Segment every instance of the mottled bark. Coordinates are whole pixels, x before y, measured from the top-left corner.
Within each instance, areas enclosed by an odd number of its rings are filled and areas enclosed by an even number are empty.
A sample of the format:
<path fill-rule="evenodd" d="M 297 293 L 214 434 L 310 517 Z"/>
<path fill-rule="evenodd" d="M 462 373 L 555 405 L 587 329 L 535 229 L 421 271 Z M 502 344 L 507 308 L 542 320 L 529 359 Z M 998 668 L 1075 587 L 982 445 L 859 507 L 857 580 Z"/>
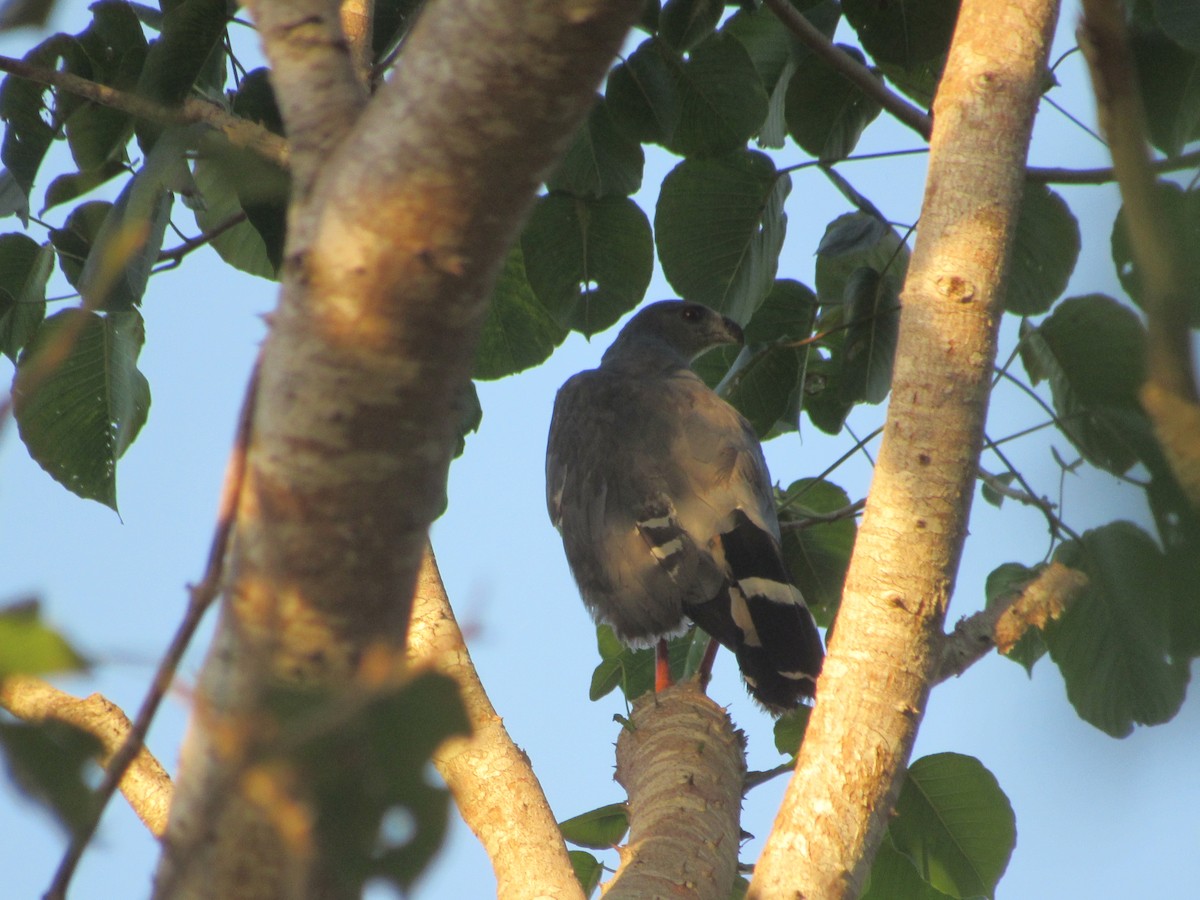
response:
<path fill-rule="evenodd" d="M 621 865 L 603 895 L 609 900 L 669 897 L 684 900 L 727 900 L 731 895 L 739 857 L 741 800 L 745 774 L 744 741 L 724 710 L 703 694 L 694 680 L 672 686 L 661 693 L 645 695 L 635 702 L 631 718 L 618 739 L 616 780 L 627 790 L 631 824 L 626 846 L 621 848 Z"/>
<path fill-rule="evenodd" d="M 796 770 L 753 877 L 750 897 L 822 900 L 860 895 L 894 802 L 939 661 L 943 622 L 965 536 L 980 448 L 1009 253 L 1021 199 L 1025 158 L 1057 11 L 1054 0 L 995 3 L 990 0 L 965 0 L 935 104 L 929 173 L 916 243 L 902 296 L 903 311 L 889 412 L 872 488 L 857 541 L 834 634 Z"/>
<path fill-rule="evenodd" d="M 320 845 L 305 856 L 280 811 L 293 801 L 288 783 L 256 780 L 254 797 L 239 788 L 243 764 L 274 727 L 262 706 L 263 689 L 275 683 L 353 691 L 366 650 L 374 664 L 388 655 L 401 670 L 414 586 L 429 524 L 441 509 L 448 463 L 457 440 L 458 403 L 467 386 L 491 284 L 543 178 L 591 107 L 592 95 L 641 4 L 636 0 L 476 0 L 432 3 L 419 17 L 396 73 L 366 105 L 333 5 L 314 0 L 255 0 L 251 10 L 260 24 L 292 150 L 293 194 L 280 300 L 263 354 L 249 456 L 221 620 L 202 674 L 157 882 L 158 896 L 221 897 L 337 896 L 328 885 Z"/>

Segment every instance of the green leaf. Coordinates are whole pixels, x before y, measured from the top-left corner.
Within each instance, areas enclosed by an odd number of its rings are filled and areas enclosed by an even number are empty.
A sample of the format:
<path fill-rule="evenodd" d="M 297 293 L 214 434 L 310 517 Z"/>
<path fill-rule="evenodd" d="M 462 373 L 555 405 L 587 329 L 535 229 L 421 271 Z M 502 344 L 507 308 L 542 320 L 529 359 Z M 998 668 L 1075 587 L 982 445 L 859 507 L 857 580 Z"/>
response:
<path fill-rule="evenodd" d="M 1142 324 L 1130 309 L 1103 295 L 1094 294 L 1064 299 L 1036 329 L 1024 331 L 1022 360 L 1034 381 L 1048 377 L 1060 429 L 1091 463 L 1120 475 L 1138 459 L 1140 446 L 1153 441 L 1137 397 L 1145 372 L 1145 339 Z"/>
<path fill-rule="evenodd" d="M 639 649 L 623 646 L 608 625 L 598 625 L 597 639 L 602 661 L 593 674 L 589 696 L 594 701 L 606 695 L 619 684 L 627 701 L 631 702 L 641 695 L 654 690 L 656 657 L 654 647 Z M 688 675 L 687 667 L 693 644 L 700 641 L 707 642 L 708 636 L 695 627 L 668 641 L 668 660 L 672 678 L 678 682 Z"/>
<path fill-rule="evenodd" d="M 93 170 L 66 174 L 55 177 L 45 192 L 44 203 L 40 216 L 51 208 L 71 201 L 89 192 L 119 175 L 127 172 L 125 165 L 118 161 L 111 161 Z"/>
<path fill-rule="evenodd" d="M 674 55 L 662 42 L 650 37 L 609 73 L 606 85 L 605 94 L 614 122 L 632 138 L 642 143 L 656 143 L 664 146 L 672 139 L 679 117 L 679 100 L 676 84 L 678 62 Z"/>
<path fill-rule="evenodd" d="M 13 604 L 0 609 L 0 679 L 17 674 L 36 675 L 67 671 L 78 671 L 86 669 L 89 663 L 60 633 L 41 621 L 39 606 L 36 601 Z"/>
<path fill-rule="evenodd" d="M 1172 719 L 1182 703 L 1188 678 L 1187 664 L 1171 659 L 1171 597 L 1162 554 L 1149 536 L 1131 523 L 1119 521 L 1085 533 L 1080 540 L 1064 544 L 1055 555 L 1056 560 L 1085 572 L 1090 582 L 1058 621 L 1046 626 L 1045 641 L 1066 682 L 1067 695 L 1081 718 L 1114 737 L 1128 736 L 1135 724 L 1158 724 Z"/>
<path fill-rule="evenodd" d="M 161 250 L 173 203 L 173 194 L 164 188 L 156 173 L 147 166 L 130 180 L 108 212 L 90 248 L 76 285 L 90 309 L 121 311 L 131 309 L 140 303 L 147 287 L 150 274 Z"/>
<path fill-rule="evenodd" d="M 1021 592 L 1038 574 L 1038 569 L 1032 569 L 1018 563 L 1004 563 L 988 574 L 985 584 L 986 607 L 991 608 Z M 1031 678 L 1033 668 L 1037 661 L 1045 655 L 1047 649 L 1039 629 L 1030 626 L 1005 657 L 1024 667 L 1027 673 Z"/>
<path fill-rule="evenodd" d="M 806 706 L 798 706 L 779 717 L 775 722 L 773 728 L 773 735 L 776 748 L 781 754 L 793 756 L 797 755 L 805 733 L 808 722 L 813 708 Z"/>
<path fill-rule="evenodd" d="M 197 227 L 204 233 L 221 232 L 210 243 L 219 255 L 228 264 L 249 274 L 270 280 L 278 279 L 277 269 L 267 251 L 265 242 L 259 231 L 247 219 L 226 227 L 244 212 L 239 201 L 236 182 L 227 177 L 228 167 L 212 157 L 199 157 L 194 164 L 193 173 L 201 201 L 194 209 Z"/>
<path fill-rule="evenodd" d="M 745 416 L 760 437 L 764 438 L 782 417 L 787 415 L 790 399 L 801 372 L 802 352 L 792 347 L 759 344 L 744 347 L 728 373 L 723 398 Z"/>
<path fill-rule="evenodd" d="M 308 697 L 295 693 L 279 695 L 276 705 L 281 712 L 292 709 L 284 723 L 281 742 L 285 756 L 275 759 L 269 751 L 263 760 L 266 766 L 287 765 L 286 759 L 299 760 L 295 783 L 311 792 L 317 837 L 332 865 L 327 874 L 337 883 L 336 894 L 358 893 L 366 882 L 379 877 L 406 892 L 440 847 L 448 822 L 449 796 L 445 789 L 431 785 L 425 775 L 431 754 L 448 737 L 471 733 L 455 681 L 445 676 L 428 671 L 395 688 L 382 690 L 350 715 L 336 715 L 346 703 L 339 697 Z M 388 826 L 397 817 L 405 825 L 400 834 Z M 297 750 L 289 731 L 306 738 Z"/>
<path fill-rule="evenodd" d="M 718 34 L 707 39 L 691 53 L 690 58 L 679 67 L 677 81 L 679 119 L 667 145 L 675 153 L 686 156 L 711 156 L 743 148 L 750 137 L 759 131 L 768 112 L 768 97 L 751 59 L 742 44 L 729 34 Z"/>
<path fill-rule="evenodd" d="M 817 250 L 816 277 L 816 291 L 821 305 L 839 305 L 845 302 L 851 276 L 861 268 L 866 267 L 886 276 L 892 283 L 892 289 L 898 294 L 907 270 L 909 255 L 908 247 L 894 229 L 876 217 L 866 213 L 857 211 L 841 215 L 828 225 Z"/>
<path fill-rule="evenodd" d="M 773 287 L 779 254 L 787 230 L 783 204 L 792 185 L 789 176 L 777 172 L 769 157 L 753 151 L 744 151 L 718 159 L 692 159 L 681 162 L 663 181 L 655 216 L 655 231 L 660 260 L 667 279 L 683 298 L 707 304 L 740 322 L 748 322 Z"/>
<path fill-rule="evenodd" d="M 690 49 L 712 33 L 724 12 L 725 0 L 668 0 L 663 4 L 659 17 L 659 35 L 666 43 L 679 52 L 684 52 Z"/>
<path fill-rule="evenodd" d="M 841 385 L 843 374 L 842 358 L 845 339 L 844 331 L 838 331 L 825 338 L 816 350 L 810 350 L 805 373 L 801 401 L 802 409 L 817 428 L 828 434 L 835 435 L 840 432 L 853 405 L 845 399 Z M 824 316 L 819 320 L 818 328 L 822 330 L 840 327 L 843 309 L 836 309 L 836 315 Z"/>
<path fill-rule="evenodd" d="M 13 388 L 14 410 L 20 436 L 33 459 L 55 479 L 81 497 L 96 500 L 116 510 L 116 463 L 145 423 L 150 403 L 149 385 L 135 364 L 145 337 L 142 320 L 137 310 L 102 315 L 79 309 L 67 309 L 45 320 L 19 357 Z"/>
<path fill-rule="evenodd" d="M 74 726 L 60 721 L 49 720 L 41 723 L 8 722 L 0 721 L 0 745 L 11 780 L 23 793 L 49 810 L 59 825 L 69 832 L 76 832 L 91 821 L 96 811 L 96 797 L 87 783 L 94 769 L 93 759 L 101 752 L 100 742 L 96 737 Z"/>
<path fill-rule="evenodd" d="M 1016 230 L 1005 305 L 1006 311 L 1018 315 L 1033 315 L 1045 312 L 1066 288 L 1077 261 L 1080 248 L 1080 233 L 1078 223 L 1064 200 L 1044 185 L 1027 182 Z"/>
<path fill-rule="evenodd" d="M 550 315 L 534 294 L 526 275 L 522 250 L 518 244 L 509 254 L 497 282 L 483 327 L 477 353 L 474 377 L 483 380 L 499 378 L 525 370 L 544 361 L 565 338 L 566 332 Z"/>
<path fill-rule="evenodd" d="M 591 897 L 599 883 L 603 873 L 603 866 L 593 855 L 584 851 L 570 850 L 568 854 L 574 871 L 583 891 L 585 898 Z"/>
<path fill-rule="evenodd" d="M 823 161 L 836 161 L 850 155 L 866 127 L 878 116 L 882 108 L 878 101 L 868 96 L 820 57 L 810 53 L 799 61 L 788 85 L 784 109 L 788 132 L 805 151 Z M 861 63 L 864 57 L 855 48 L 839 45 L 841 49 Z"/>
<path fill-rule="evenodd" d="M 1200 136 L 1200 57 L 1186 50 L 1157 30 L 1131 28 L 1129 37 L 1137 71 L 1137 83 L 1141 90 L 1151 144 L 1169 156 L 1178 156 L 1187 144 Z"/>
<path fill-rule="evenodd" d="M 840 385 L 843 399 L 851 403 L 863 401 L 875 404 L 883 402 L 890 388 L 899 330 L 900 304 L 898 291 L 893 280 L 868 267 L 863 267 L 852 273 L 846 287 L 846 310 L 847 326 L 842 358 L 842 377 Z"/>
<path fill-rule="evenodd" d="M 53 269 L 55 253 L 47 246 L 41 246 L 23 234 L 12 233 L 0 236 L 0 351 L 15 361 L 19 352 L 30 339 L 44 317 L 46 306 L 46 284 Z"/>
<path fill-rule="evenodd" d="M 74 208 L 68 216 L 62 228 L 49 230 L 50 240 L 58 255 L 59 267 L 70 284 L 77 288 L 86 261 L 105 221 L 113 205 L 107 201 L 89 201 Z"/>
<path fill-rule="evenodd" d="M 547 181 L 547 189 L 584 198 L 597 198 L 607 196 L 624 196 L 637 192 L 641 187 L 644 157 L 641 145 L 618 128 L 603 97 L 598 97 L 587 119 L 580 128 L 573 143 L 554 173 Z"/>
<path fill-rule="evenodd" d="M 653 243 L 646 217 L 633 201 L 623 197 L 606 197 L 594 201 L 553 194 L 540 198 L 520 239 L 528 282 L 543 306 L 560 326 L 577 330 L 588 336 L 608 328 L 643 299 L 653 270 Z"/>
<path fill-rule="evenodd" d="M 898 0 L 894 2 L 880 2 L 876 0 L 843 0 L 843 11 L 846 19 L 855 30 L 864 48 L 878 63 L 890 63 L 909 71 L 923 62 L 944 57 L 949 47 L 958 13 L 959 0 Z"/>
<path fill-rule="evenodd" d="M 227 0 L 181 0 L 166 7 L 159 38 L 151 43 L 137 84 L 137 93 L 164 106 L 177 106 L 187 97 L 210 61 L 210 56 L 224 35 L 228 16 Z M 139 140 L 145 148 L 153 143 L 161 131 L 161 126 L 140 122 L 137 129 Z"/>
<path fill-rule="evenodd" d="M 626 803 L 614 803 L 591 810 L 558 823 L 565 840 L 578 846 L 594 849 L 610 849 L 617 846 L 628 831 L 629 821 Z"/>
<path fill-rule="evenodd" d="M 890 835 L 885 835 L 871 867 L 868 887 L 859 900 L 942 900 L 951 896 L 939 891 L 922 878 L 912 860 L 897 850 L 892 842 Z"/>
<path fill-rule="evenodd" d="M 992 481 L 983 481 L 981 485 L 981 494 L 984 500 L 990 505 L 999 508 L 1003 505 L 1006 495 L 996 488 Z M 1016 478 L 1014 472 L 1006 472 L 995 477 L 995 481 L 1006 487 L 1011 485 Z"/>
<path fill-rule="evenodd" d="M 852 514 L 835 521 L 815 523 L 802 528 L 787 527 L 793 523 L 843 510 L 851 505 L 850 498 L 842 488 L 830 482 L 818 479 L 802 478 L 792 483 L 778 500 L 780 523 L 782 527 L 784 557 L 795 584 L 799 588 L 819 625 L 828 627 L 833 621 L 840 603 L 846 574 L 857 533 L 856 519 Z"/>
<path fill-rule="evenodd" d="M 1200 190 L 1185 191 L 1170 182 L 1160 181 L 1158 185 L 1158 212 L 1167 221 L 1165 231 L 1172 240 L 1170 249 L 1184 273 L 1183 284 L 1186 291 L 1192 328 L 1200 328 L 1200 256 L 1192 249 L 1200 245 Z M 1121 284 L 1138 306 L 1144 309 L 1146 302 L 1142 287 L 1143 275 L 1130 243 L 1126 221 L 1127 212 L 1123 206 L 1114 222 L 1111 241 L 1113 258 Z"/>
<path fill-rule="evenodd" d="M 910 765 L 889 829 L 895 848 L 914 862 L 920 875 L 938 890 L 957 898 L 991 897 L 1006 867 L 1016 840 L 1015 818 L 1010 803 L 991 773 L 976 758 L 954 753 L 939 753 L 918 760 Z"/>
<path fill-rule="evenodd" d="M 774 283 L 769 293 L 748 323 L 744 327 L 745 340 L 749 343 L 769 343 L 784 340 L 793 341 L 806 339 L 811 335 L 815 319 L 817 299 L 812 290 L 803 284 L 791 279 L 778 279 Z"/>
<path fill-rule="evenodd" d="M 1196 54 L 1200 55 L 1200 10 L 1192 0 L 1152 0 L 1155 19 L 1166 35 L 1178 44 Z"/>

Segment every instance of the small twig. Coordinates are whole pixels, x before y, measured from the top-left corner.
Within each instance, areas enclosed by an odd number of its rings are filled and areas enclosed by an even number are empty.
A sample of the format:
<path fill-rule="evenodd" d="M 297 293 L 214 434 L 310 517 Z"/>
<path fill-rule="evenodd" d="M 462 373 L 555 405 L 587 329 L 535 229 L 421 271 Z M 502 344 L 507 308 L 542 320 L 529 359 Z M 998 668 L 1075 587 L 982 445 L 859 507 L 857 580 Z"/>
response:
<path fill-rule="evenodd" d="M 835 45 L 786 0 L 765 0 L 765 5 L 770 8 L 789 30 L 814 53 L 866 94 L 877 101 L 900 122 L 915 131 L 928 141 L 932 131 L 932 118 L 889 88 L 867 68 Z"/>
<path fill-rule="evenodd" d="M 209 231 L 192 238 L 188 238 L 176 247 L 159 252 L 156 263 L 170 262 L 177 266 L 184 256 L 193 251 L 208 244 L 232 228 L 247 220 L 246 212 L 242 211 L 235 214 Z"/>
<path fill-rule="evenodd" d="M 1014 488 L 1003 480 L 1002 476 L 990 473 L 980 466 L 977 471 L 977 478 L 981 481 L 991 490 L 998 494 L 1027 506 L 1053 510 L 1057 507 L 1046 498 L 1039 498 L 1025 491 Z"/>
<path fill-rule="evenodd" d="M 99 740 L 102 749 L 100 764 L 107 766 L 130 733 L 131 724 L 122 710 L 102 695 L 95 693 L 85 698 L 78 698 L 57 688 L 38 678 L 27 676 L 10 676 L 0 681 L 0 705 L 19 718 L 28 722 L 61 721 L 82 729 Z M 160 837 L 165 829 L 172 791 L 171 779 L 155 757 L 143 745 L 119 781 L 120 788 L 134 812 L 155 837 Z"/>
<path fill-rule="evenodd" d="M 744 781 L 744 793 L 770 781 L 779 776 L 793 772 L 795 768 L 795 763 L 794 759 L 778 765 L 772 769 L 747 772 Z"/>
<path fill-rule="evenodd" d="M 120 111 L 136 118 L 164 125 L 206 124 L 222 132 L 232 145 L 249 149 L 284 169 L 289 165 L 288 141 L 256 123 L 231 114 L 213 103 L 193 98 L 187 99 L 177 108 L 166 107 L 130 92 L 118 90 L 69 73 L 31 64 L 10 57 L 0 56 L 0 71 L 38 83 L 50 86 L 102 106 Z"/>
<path fill-rule="evenodd" d="M 188 604 L 182 620 L 161 660 L 128 735 L 113 756 L 96 793 L 97 803 L 91 819 L 73 835 L 46 894 L 46 900 L 63 900 L 72 876 L 99 823 L 100 817 L 128 768 L 142 750 L 146 734 L 173 680 L 179 664 L 203 617 L 217 596 L 224 570 L 224 560 L 236 520 L 236 511 L 244 480 L 261 358 L 254 365 L 240 415 L 233 448 L 227 465 L 219 503 L 216 526 L 204 574 L 200 582 L 190 587 Z"/>
<path fill-rule="evenodd" d="M 781 531 L 800 531 L 821 524 L 830 523 L 857 516 L 865 507 L 866 497 L 842 508 L 826 513 L 806 513 L 803 518 L 780 522 Z"/>
<path fill-rule="evenodd" d="M 1006 654 L 1031 627 L 1044 628 L 1049 621 L 1058 619 L 1088 584 L 1088 577 L 1082 572 L 1055 562 L 1044 567 L 1037 576 L 1020 590 L 991 604 L 986 608 L 958 622 L 953 632 L 945 636 L 940 666 L 933 684 L 938 684 L 962 673 L 994 648 Z"/>

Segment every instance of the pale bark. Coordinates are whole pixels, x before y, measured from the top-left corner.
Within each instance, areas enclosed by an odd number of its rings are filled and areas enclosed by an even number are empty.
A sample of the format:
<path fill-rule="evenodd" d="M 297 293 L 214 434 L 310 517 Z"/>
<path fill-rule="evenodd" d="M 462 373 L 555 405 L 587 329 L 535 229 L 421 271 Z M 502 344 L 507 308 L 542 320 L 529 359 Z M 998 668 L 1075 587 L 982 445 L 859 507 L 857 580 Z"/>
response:
<path fill-rule="evenodd" d="M 415 581 L 429 524 L 441 509 L 448 461 L 457 440 L 457 403 L 467 386 L 491 284 L 544 176 L 591 107 L 593 93 L 641 4 L 638 0 L 443 0 L 426 8 L 406 41 L 402 64 L 356 119 L 365 94 L 355 77 L 333 4 L 258 0 L 254 4 L 292 147 L 293 192 L 281 296 L 264 352 L 246 476 L 220 624 L 202 673 L 156 885 L 159 897 L 336 896 L 322 878 L 328 864 L 318 845 L 305 857 L 277 814 L 291 796 L 285 780 L 258 787 L 257 800 L 236 791 L 240 769 L 272 728 L 259 699 L 272 682 L 344 689 L 357 684 L 360 659 L 388 656 L 401 668 Z"/>
<path fill-rule="evenodd" d="M 670 897 L 682 900 L 727 900 L 731 895 L 738 862 L 741 802 L 745 775 L 744 740 L 723 710 L 704 694 L 693 679 L 637 699 L 629 722 L 618 737 L 616 779 L 627 790 L 631 824 L 627 844 L 621 848 L 621 866 L 604 893 L 606 900 Z"/>
<path fill-rule="evenodd" d="M 428 665 L 457 681 L 473 731 L 469 738 L 448 740 L 435 754 L 434 763 L 453 794 L 461 816 L 481 842 L 494 868 L 499 900 L 539 897 L 560 900 L 582 900 L 583 895 L 549 804 L 524 752 L 513 742 L 481 685 L 452 610 L 431 548 L 427 547 L 419 574 L 409 634 L 408 659 L 415 665 Z"/>
<path fill-rule="evenodd" d="M 121 748 L 131 729 L 131 723 L 122 710 L 102 695 L 95 693 L 80 699 L 32 676 L 10 676 L 0 680 L 0 706 L 27 722 L 60 721 L 84 730 L 98 739 L 102 748 L 100 763 L 107 767 L 115 753 Z M 120 790 L 137 816 L 156 837 L 161 836 L 165 828 L 172 794 L 171 778 L 155 757 L 143 745 L 127 768 L 119 783 Z"/>
<path fill-rule="evenodd" d="M 890 407 L 872 489 L 857 540 L 838 619 L 795 773 L 755 871 L 749 897 L 822 900 L 860 895 L 893 805 L 940 658 L 942 627 L 964 540 L 981 443 L 1006 267 L 1022 193 L 1025 157 L 1057 11 L 1053 0 L 996 3 L 991 0 L 964 0 L 935 108 L 929 172 L 917 239 L 902 298 L 903 310 Z"/>

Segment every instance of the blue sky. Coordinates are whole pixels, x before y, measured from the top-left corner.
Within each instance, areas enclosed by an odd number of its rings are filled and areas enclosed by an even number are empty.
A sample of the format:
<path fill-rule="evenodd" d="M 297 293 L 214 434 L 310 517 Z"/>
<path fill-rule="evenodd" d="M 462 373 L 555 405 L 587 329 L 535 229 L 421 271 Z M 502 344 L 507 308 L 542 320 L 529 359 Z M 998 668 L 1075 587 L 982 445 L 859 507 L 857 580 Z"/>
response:
<path fill-rule="evenodd" d="M 78 694 L 100 691 L 131 712 L 184 608 L 186 583 L 199 579 L 207 551 L 220 480 L 245 381 L 275 293 L 274 285 L 227 269 L 206 249 L 152 280 L 144 305 L 148 340 L 140 364 L 154 392 L 149 422 L 118 468 L 121 515 L 68 494 L 30 461 L 11 426 L 0 432 L 0 527 L 5 551 L 0 600 L 39 595 L 47 616 L 99 663 L 90 676 L 60 681 Z M 580 602 L 544 507 L 542 473 L 545 437 L 555 390 L 571 373 L 595 365 L 614 331 L 587 342 L 574 336 L 542 367 L 480 388 L 484 421 L 451 471 L 449 511 L 434 526 L 433 541 L 451 597 L 485 686 L 515 740 L 528 752 L 559 819 L 623 797 L 611 778 L 619 696 L 592 703 L 585 696 L 595 659 L 593 628 Z M 1200 714 L 1191 702 L 1172 723 L 1115 741 L 1076 718 L 1054 665 L 1043 660 L 1031 680 L 1015 664 L 992 656 L 933 692 L 915 755 L 952 751 L 975 755 L 995 774 L 1017 813 L 1018 844 L 997 895 L 1001 898 L 1179 896 L 1200 878 L 1200 771 L 1194 761 Z M 1047 552 L 1046 528 L 1038 513 L 1008 503 L 998 511 L 977 500 L 949 621 L 978 609 L 987 572 L 1004 561 L 1034 564 Z M 118 797 L 77 875 L 72 896 L 87 899 L 148 893 L 157 846 Z M 47 885 L 64 842 L 47 817 L 4 784 L 0 788 L 0 862 L 7 897 L 36 897 Z M 798 172 L 788 205 L 789 231 L 779 274 L 812 284 L 813 252 L 826 223 L 849 208 L 818 173 Z M 1082 224 L 1085 248 L 1068 293 L 1119 292 L 1108 252 L 1108 232 L 1118 204 L 1115 187 L 1060 189 Z M 495 894 L 490 867 L 470 832 L 456 821 L 443 853 L 416 891 L 416 897 L 482 898 Z M 840 170 L 895 221 L 911 222 L 919 209 L 924 160 L 918 157 L 894 162 L 848 164 Z M 1120 517 L 1146 521 L 1144 507 L 1109 476 L 1092 473 L 1065 479 L 1064 516 L 1079 530 Z M 773 476 L 782 483 L 819 473 L 851 445 L 848 436 L 829 439 L 805 423 L 800 433 L 774 440 L 767 449 Z M 747 700 L 731 658 L 722 652 L 710 690 L 748 733 L 751 768 L 775 766 L 769 718 Z M 1108 164 L 1103 148 L 1055 111 L 1042 106 L 1031 163 L 1083 167 Z M 210 621 L 183 666 L 180 680 L 150 736 L 150 748 L 173 773 L 190 693 L 212 625 Z M 1014 458 L 1038 491 L 1057 499 L 1060 477 L 1048 446 L 1073 457 L 1065 439 L 1047 433 L 1015 444 Z M 743 855 L 752 860 L 768 830 L 785 784 L 780 779 L 750 793 L 742 827 L 757 836 Z M 1058 100 L 1087 121 L 1095 120 L 1079 55 L 1060 67 Z M 988 431 L 997 437 L 1038 419 L 1031 403 L 1004 390 L 994 399 Z M 903 130 L 882 118 L 868 130 L 858 152 L 918 146 Z M 859 456 L 830 477 L 857 499 L 869 487 L 869 467 Z M 84 5 L 70 2 L 54 17 L 57 29 L 80 30 Z M 20 56 L 33 40 L 27 33 L 0 39 L 0 52 Z M 860 435 L 879 424 L 881 409 L 865 409 L 850 421 Z M 1071 46 L 1075 10 L 1067 8 L 1054 56 Z M 650 162 L 645 182 L 653 191 L 670 161 Z M 658 274 L 646 299 L 673 295 Z M 196 231 L 180 208 L 176 220 L 189 235 Z M 1014 319 L 1002 331 L 1009 348 L 1016 332 Z M 636 198 L 651 212 L 653 195 Z"/>

